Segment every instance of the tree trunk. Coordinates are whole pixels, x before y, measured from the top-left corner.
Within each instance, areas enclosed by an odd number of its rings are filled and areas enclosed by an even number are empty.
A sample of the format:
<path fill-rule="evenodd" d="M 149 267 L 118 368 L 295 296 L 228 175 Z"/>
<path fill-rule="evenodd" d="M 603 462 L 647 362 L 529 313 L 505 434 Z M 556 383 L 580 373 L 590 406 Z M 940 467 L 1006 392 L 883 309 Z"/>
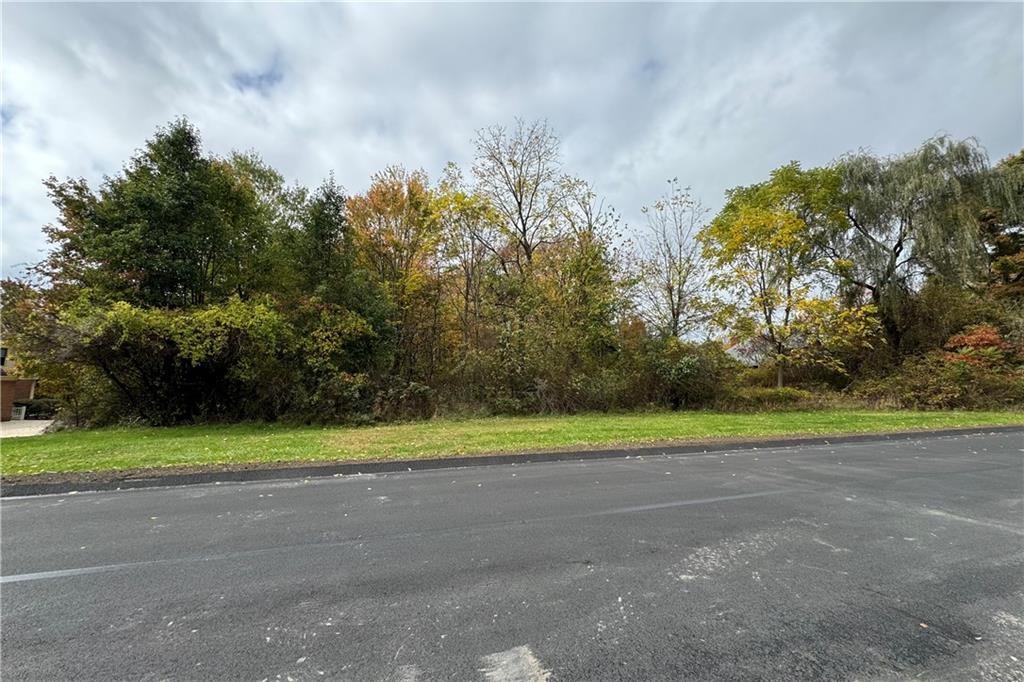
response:
<path fill-rule="evenodd" d="M 876 290 L 872 294 L 872 303 L 876 306 L 884 334 L 893 358 L 897 359 L 901 356 L 902 336 L 902 330 L 894 312 L 891 307 L 891 301 L 883 301 L 882 297 Z"/>
<path fill-rule="evenodd" d="M 783 364 L 780 359 L 776 364 L 776 388 L 783 388 Z"/>
<path fill-rule="evenodd" d="M 893 356 L 898 359 L 901 355 L 902 351 L 902 331 L 897 320 L 895 320 L 893 315 L 883 312 L 880 316 L 885 335 L 891 349 Z"/>

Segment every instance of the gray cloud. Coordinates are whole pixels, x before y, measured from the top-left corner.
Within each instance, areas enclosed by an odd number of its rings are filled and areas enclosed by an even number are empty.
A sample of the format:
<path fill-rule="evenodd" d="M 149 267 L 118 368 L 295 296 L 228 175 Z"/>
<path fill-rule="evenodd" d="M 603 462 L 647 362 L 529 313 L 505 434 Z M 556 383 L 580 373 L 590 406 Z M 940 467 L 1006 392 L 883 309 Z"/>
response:
<path fill-rule="evenodd" d="M 45 245 L 39 227 L 56 218 L 39 181 L 48 175 L 84 177 L 94 183 L 115 172 L 156 127 L 184 113 L 197 124 L 212 152 L 254 148 L 291 180 L 313 185 L 332 170 L 351 192 L 365 188 L 372 173 L 395 161 L 437 175 L 448 159 L 469 165 L 475 129 L 515 118 L 547 118 L 563 138 L 567 169 L 589 180 L 635 226 L 641 205 L 655 200 L 669 177 L 678 177 L 714 207 L 726 188 L 762 179 L 771 168 L 793 159 L 815 165 L 862 146 L 883 154 L 907 150 L 937 132 L 978 137 L 996 159 L 1024 145 L 1024 8 L 1019 4 L 910 4 L 422 5 L 300 4 L 246 5 L 225 3 L 201 5 L 5 5 L 3 28 L 3 271 L 8 275 L 39 256 Z"/>

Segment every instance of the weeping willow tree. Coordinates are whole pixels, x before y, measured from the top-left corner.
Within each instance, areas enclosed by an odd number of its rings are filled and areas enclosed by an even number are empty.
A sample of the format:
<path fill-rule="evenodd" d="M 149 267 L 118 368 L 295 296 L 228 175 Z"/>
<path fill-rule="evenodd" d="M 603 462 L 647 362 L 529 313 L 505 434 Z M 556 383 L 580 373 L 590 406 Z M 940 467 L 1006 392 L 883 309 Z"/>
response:
<path fill-rule="evenodd" d="M 1024 307 L 1024 150 L 1004 159 L 994 167 L 987 188 L 987 206 L 982 215 L 983 232 L 989 259 L 989 283 L 993 294 L 999 298 L 1016 300 L 1019 308 Z"/>
<path fill-rule="evenodd" d="M 914 151 L 901 156 L 879 157 L 864 151 L 842 157 L 834 165 L 841 178 L 839 197 L 841 218 L 831 224 L 825 249 L 851 298 L 867 299 L 876 307 L 891 348 L 899 353 L 902 336 L 900 312 L 905 299 L 925 277 L 937 276 L 968 284 L 984 280 L 988 260 L 982 236 L 981 213 L 988 173 L 988 156 L 974 139 L 956 140 L 944 136 L 929 139 Z"/>

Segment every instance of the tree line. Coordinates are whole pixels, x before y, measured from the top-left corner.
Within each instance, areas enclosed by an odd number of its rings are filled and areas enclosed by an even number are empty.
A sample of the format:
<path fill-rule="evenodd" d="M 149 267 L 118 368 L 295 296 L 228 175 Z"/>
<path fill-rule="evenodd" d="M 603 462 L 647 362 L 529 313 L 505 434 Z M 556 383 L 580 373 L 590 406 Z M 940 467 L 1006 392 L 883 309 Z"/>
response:
<path fill-rule="evenodd" d="M 1024 402 L 1024 151 L 992 165 L 977 141 L 937 137 L 902 155 L 884 157 L 858 150 L 819 168 L 783 165 L 758 184 L 728 190 L 723 208 L 714 215 L 676 179 L 642 212 L 644 224 L 629 230 L 589 183 L 565 171 L 556 134 L 541 120 L 478 130 L 471 168 L 449 164 L 437 180 L 395 164 L 376 174 L 364 194 L 349 194 L 330 176 L 314 189 L 290 184 L 255 153 L 208 154 L 194 125 L 182 118 L 160 129 L 122 169 L 93 189 L 85 180 L 49 178 L 45 183 L 60 218 L 44 228 L 51 249 L 26 277 L 3 281 L 3 338 L 67 419 L 86 424 L 138 419 L 159 424 L 202 420 L 283 419 L 321 422 L 426 417 L 442 412 L 519 413 L 663 407 L 757 408 L 824 400 L 857 400 L 929 407 L 1008 405 Z"/>

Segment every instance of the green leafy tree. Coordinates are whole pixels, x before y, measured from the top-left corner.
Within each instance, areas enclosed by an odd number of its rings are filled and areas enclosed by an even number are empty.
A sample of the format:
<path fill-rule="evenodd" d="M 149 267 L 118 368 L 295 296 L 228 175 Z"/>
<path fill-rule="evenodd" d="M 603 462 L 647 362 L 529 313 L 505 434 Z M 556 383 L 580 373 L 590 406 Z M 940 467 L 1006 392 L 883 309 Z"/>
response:
<path fill-rule="evenodd" d="M 725 208 L 698 236 L 717 270 L 712 280 L 730 295 L 731 300 L 721 308 L 717 319 L 726 326 L 736 341 L 743 344 L 757 356 L 775 363 L 777 387 L 782 387 L 786 365 L 827 364 L 834 369 L 842 367 L 832 349 L 834 340 L 845 339 L 844 343 L 868 342 L 872 309 L 862 307 L 841 312 L 836 301 L 815 296 L 814 276 L 822 267 L 807 217 L 819 214 L 828 202 L 818 201 L 819 193 L 807 189 L 817 185 L 816 178 L 801 172 L 795 163 L 775 171 L 768 182 L 730 190 Z"/>
<path fill-rule="evenodd" d="M 993 169 L 989 179 L 986 205 L 981 217 L 983 239 L 989 256 L 989 283 L 996 297 L 1024 300 L 1024 150 L 1001 160 Z"/>
<path fill-rule="evenodd" d="M 182 118 L 159 131 L 117 177 L 107 177 L 97 195 L 83 180 L 47 180 L 47 186 L 60 214 L 60 222 L 44 229 L 54 248 L 40 269 L 59 287 L 87 287 L 109 300 L 122 300 L 145 306 L 178 308 L 252 295 L 255 263 L 250 256 L 265 247 L 268 226 L 261 220 L 256 193 L 248 177 L 228 161 L 203 155 L 198 131 Z"/>
<path fill-rule="evenodd" d="M 493 339 L 489 322 L 488 280 L 497 268 L 497 256 L 489 248 L 494 243 L 500 219 L 487 199 L 466 184 L 458 167 L 452 163 L 446 167 L 444 175 L 432 194 L 432 212 L 441 236 L 440 254 L 443 277 L 445 312 L 449 328 L 455 326 L 453 337 L 447 343 L 451 350 L 451 365 L 448 369 L 453 377 L 452 391 L 468 401 L 473 395 L 480 397 L 486 369 L 488 348 Z"/>
<path fill-rule="evenodd" d="M 309 195 L 297 208 L 297 224 L 292 235 L 292 251 L 293 267 L 297 270 L 300 290 L 303 295 L 316 297 L 333 304 L 348 305 L 357 293 L 354 289 L 355 260 L 356 250 L 352 228 L 349 222 L 346 207 L 348 199 L 332 175 Z"/>
<path fill-rule="evenodd" d="M 349 198 L 347 209 L 357 247 L 360 266 L 367 271 L 384 292 L 391 311 L 390 323 L 395 331 L 392 374 L 400 384 L 415 382 L 429 387 L 434 383 L 442 352 L 441 342 L 440 265 L 438 256 L 441 233 L 432 210 L 432 198 L 427 177 L 422 171 L 410 172 L 400 166 L 392 166 L 375 175 L 367 193 Z M 395 387 L 400 392 L 406 389 L 406 384 Z"/>
<path fill-rule="evenodd" d="M 983 149 L 972 139 L 958 141 L 944 136 L 928 140 L 911 154 L 882 158 L 863 151 L 843 157 L 834 166 L 842 181 L 835 199 L 840 210 L 839 218 L 821 226 L 823 248 L 832 268 L 855 294 L 876 306 L 891 348 L 899 353 L 905 329 L 900 315 L 905 302 L 925 276 L 939 276 L 967 284 L 978 281 L 984 274 L 986 259 L 980 233 L 979 212 L 988 161 Z"/>

